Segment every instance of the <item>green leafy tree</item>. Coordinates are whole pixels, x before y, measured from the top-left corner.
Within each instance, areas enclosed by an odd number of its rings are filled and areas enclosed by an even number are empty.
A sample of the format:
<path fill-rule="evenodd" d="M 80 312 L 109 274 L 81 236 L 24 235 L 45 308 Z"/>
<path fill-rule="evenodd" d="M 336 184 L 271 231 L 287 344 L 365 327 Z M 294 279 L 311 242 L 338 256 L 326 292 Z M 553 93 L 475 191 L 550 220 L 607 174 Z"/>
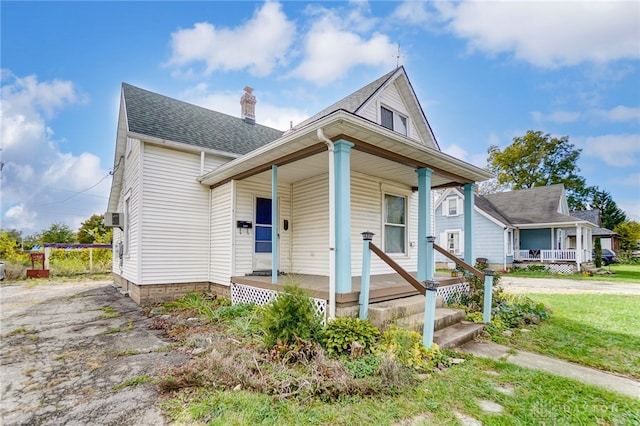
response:
<path fill-rule="evenodd" d="M 7 231 L 0 231 L 0 259 L 7 260 L 12 260 L 16 258 L 17 250 L 19 247 L 19 243 L 11 232 Z"/>
<path fill-rule="evenodd" d="M 640 223 L 633 221 L 627 221 L 616 226 L 613 230 L 615 232 L 621 237 L 621 241 L 620 248 L 624 251 L 630 251 L 638 249 L 638 243 L 640 240 Z"/>
<path fill-rule="evenodd" d="M 41 235 L 41 241 L 44 243 L 72 243 L 76 241 L 76 236 L 72 229 L 68 225 L 60 223 L 54 223 L 47 229 L 43 231 Z"/>
<path fill-rule="evenodd" d="M 596 267 L 596 268 L 600 268 L 602 265 L 602 251 L 601 240 L 600 238 L 596 238 L 594 245 L 594 250 L 595 254 L 594 263 Z"/>
<path fill-rule="evenodd" d="M 105 236 L 112 231 L 104 226 L 104 215 L 93 214 L 89 219 L 82 223 L 77 234 L 78 243 L 87 244 L 98 243 L 99 239 L 101 243 L 105 240 Z"/>
<path fill-rule="evenodd" d="M 539 131 L 530 131 L 523 136 L 515 137 L 512 144 L 502 150 L 496 146 L 490 146 L 488 150 L 488 166 L 490 171 L 496 175 L 497 185 L 507 187 L 513 190 L 517 190 L 562 183 L 567 191 L 567 199 L 570 209 L 575 210 L 583 207 L 585 198 L 588 192 L 584 178 L 578 175 L 579 169 L 576 164 L 582 149 L 576 149 L 574 145 L 569 142 L 568 136 L 557 138 Z"/>
<path fill-rule="evenodd" d="M 589 194 L 589 207 L 592 209 L 598 209 L 601 213 L 601 227 L 612 230 L 618 225 L 627 221 L 627 217 L 624 211 L 620 209 L 607 191 L 601 190 L 597 187 L 591 187 Z"/>

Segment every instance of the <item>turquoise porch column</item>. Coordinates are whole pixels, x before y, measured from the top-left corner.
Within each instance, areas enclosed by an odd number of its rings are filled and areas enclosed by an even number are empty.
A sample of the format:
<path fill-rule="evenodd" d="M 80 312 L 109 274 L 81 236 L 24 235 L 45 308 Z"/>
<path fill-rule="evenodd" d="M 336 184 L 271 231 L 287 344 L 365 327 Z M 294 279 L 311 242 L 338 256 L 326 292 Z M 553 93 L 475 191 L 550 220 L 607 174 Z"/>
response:
<path fill-rule="evenodd" d="M 431 178 L 433 171 L 427 168 L 416 169 L 418 176 L 418 250 L 417 280 L 424 281 L 428 279 L 433 279 L 433 277 L 428 277 L 427 270 L 428 262 L 431 262 L 432 253 L 428 253 L 427 246 L 427 236 L 431 233 L 429 232 L 431 221 Z"/>
<path fill-rule="evenodd" d="M 335 212 L 330 212 L 330 214 L 335 214 L 336 270 L 336 293 L 340 294 L 351 292 L 351 228 L 350 215 L 351 211 L 350 204 L 350 151 L 354 144 L 341 139 L 334 142 L 335 204 Z"/>
<path fill-rule="evenodd" d="M 277 188 L 278 178 L 278 165 L 272 165 L 272 197 L 271 201 L 272 205 L 272 231 L 271 235 L 272 247 L 272 284 L 277 284 L 278 280 L 278 267 L 279 263 L 278 240 L 279 221 L 278 214 L 278 204 L 277 200 L 278 194 Z"/>
<path fill-rule="evenodd" d="M 474 241 L 474 192 L 475 184 L 471 183 L 468 183 L 463 186 L 464 190 L 464 261 L 471 265 L 475 264 L 473 241 Z"/>

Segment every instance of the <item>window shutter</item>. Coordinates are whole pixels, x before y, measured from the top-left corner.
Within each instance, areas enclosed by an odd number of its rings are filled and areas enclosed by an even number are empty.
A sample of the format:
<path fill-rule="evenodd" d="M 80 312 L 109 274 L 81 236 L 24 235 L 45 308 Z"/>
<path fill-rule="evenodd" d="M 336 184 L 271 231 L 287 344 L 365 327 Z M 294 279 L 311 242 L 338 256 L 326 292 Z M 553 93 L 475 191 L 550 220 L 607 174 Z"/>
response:
<path fill-rule="evenodd" d="M 457 254 L 459 255 L 463 255 L 464 253 L 464 231 L 460 230 L 459 233 L 459 250 Z"/>
<path fill-rule="evenodd" d="M 457 215 L 461 215 L 464 213 L 463 208 L 463 200 L 460 198 L 456 198 L 457 202 Z"/>

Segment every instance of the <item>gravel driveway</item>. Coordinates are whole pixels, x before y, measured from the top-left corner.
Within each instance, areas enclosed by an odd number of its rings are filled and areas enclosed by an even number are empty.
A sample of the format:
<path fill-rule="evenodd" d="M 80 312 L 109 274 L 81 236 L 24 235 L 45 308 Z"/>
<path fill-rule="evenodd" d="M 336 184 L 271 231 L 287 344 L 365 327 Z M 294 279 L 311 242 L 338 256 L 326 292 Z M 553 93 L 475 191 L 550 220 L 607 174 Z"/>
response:
<path fill-rule="evenodd" d="M 640 295 L 640 283 L 618 283 L 602 281 L 583 281 L 567 279 L 553 278 L 527 278 L 505 275 L 501 277 L 500 286 L 512 293 L 539 293 L 562 294 L 610 294 L 633 295 Z"/>
<path fill-rule="evenodd" d="M 0 331 L 2 338 L 0 346 L 0 425 L 161 425 L 166 422 L 157 406 L 159 396 L 154 385 L 144 380 L 170 366 L 184 362 L 189 357 L 184 352 L 169 350 L 171 341 L 163 339 L 158 331 L 148 329 L 149 320 L 132 300 L 122 296 L 110 281 L 87 282 L 48 283 L 30 288 L 24 283 L 0 286 Z M 135 386 L 126 386 L 126 381 L 132 379 L 144 382 Z"/>

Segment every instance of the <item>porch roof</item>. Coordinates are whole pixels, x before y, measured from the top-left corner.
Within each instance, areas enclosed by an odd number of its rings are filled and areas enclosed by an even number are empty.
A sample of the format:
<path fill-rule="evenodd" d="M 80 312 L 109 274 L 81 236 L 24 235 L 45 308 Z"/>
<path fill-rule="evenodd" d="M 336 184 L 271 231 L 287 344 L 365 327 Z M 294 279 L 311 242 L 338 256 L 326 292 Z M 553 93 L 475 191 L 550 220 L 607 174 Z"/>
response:
<path fill-rule="evenodd" d="M 327 168 L 326 154 L 327 148 L 317 135 L 317 130 L 321 128 L 325 136 L 334 141 L 340 139 L 347 140 L 355 144 L 351 162 L 351 169 L 356 172 L 362 172 L 412 186 L 416 185 L 417 179 L 415 169 L 427 167 L 433 170 L 432 188 L 461 185 L 489 179 L 492 175 L 485 170 L 429 147 L 383 127 L 378 124 L 344 110 L 338 110 L 297 130 L 287 132 L 280 138 L 224 165 L 202 176 L 198 180 L 203 184 L 216 187 L 232 180 L 246 179 L 267 171 L 274 165 L 280 166 L 295 163 L 296 167 L 279 169 L 279 182 L 289 183 L 326 172 Z M 326 156 L 323 162 L 320 156 Z"/>

